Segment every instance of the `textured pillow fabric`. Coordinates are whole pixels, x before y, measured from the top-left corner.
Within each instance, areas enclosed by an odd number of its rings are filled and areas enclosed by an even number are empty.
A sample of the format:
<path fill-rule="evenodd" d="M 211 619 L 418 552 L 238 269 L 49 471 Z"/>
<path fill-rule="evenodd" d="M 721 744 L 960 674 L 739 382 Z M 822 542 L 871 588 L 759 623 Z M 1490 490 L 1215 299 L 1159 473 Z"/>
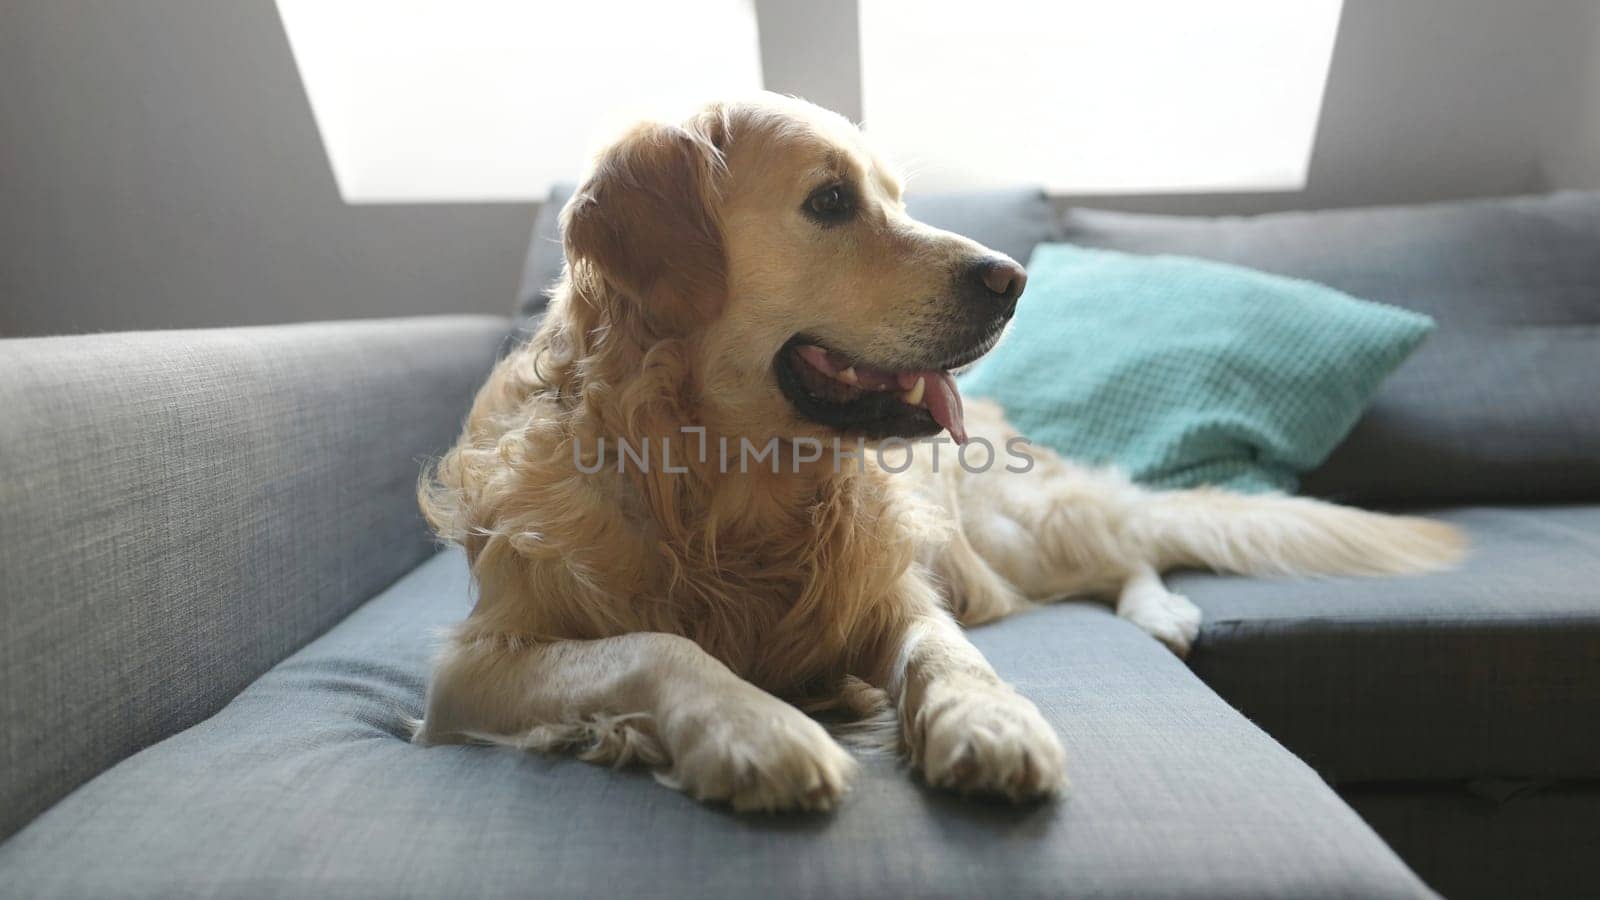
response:
<path fill-rule="evenodd" d="M 1064 241 L 1106 249 L 1196 256 L 1314 281 L 1357 296 L 1426 313 L 1438 322 L 1438 332 L 1382 386 L 1371 408 L 1327 462 L 1305 478 L 1305 491 L 1346 501 L 1388 503 L 1571 501 L 1600 497 L 1600 192 L 1564 192 L 1541 196 L 1488 199 L 1426 205 L 1210 218 L 1069 210 L 1063 218 Z"/>
<path fill-rule="evenodd" d="M 1032 256 L 1029 285 L 1005 343 L 961 381 L 965 392 L 998 400 L 1020 432 L 1081 462 L 1116 465 L 1140 482 L 1167 488 L 1216 484 L 1239 490 L 1296 490 L 1298 475 L 1319 465 L 1356 422 L 1382 380 L 1413 351 L 1433 327 L 1426 316 L 1353 298 L 1323 286 L 1202 260 L 1166 256 L 1150 257 L 1058 245 L 1041 245 Z"/>

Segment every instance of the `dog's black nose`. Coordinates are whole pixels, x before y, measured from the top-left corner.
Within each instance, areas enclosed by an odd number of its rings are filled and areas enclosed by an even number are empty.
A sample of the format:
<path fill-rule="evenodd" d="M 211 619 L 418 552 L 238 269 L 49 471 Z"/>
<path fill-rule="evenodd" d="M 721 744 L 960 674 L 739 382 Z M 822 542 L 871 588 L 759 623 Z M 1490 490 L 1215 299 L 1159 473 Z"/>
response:
<path fill-rule="evenodd" d="M 968 280 L 982 297 L 999 302 L 1007 313 L 1011 311 L 1025 288 L 1027 277 L 1025 270 L 1009 257 L 998 255 L 981 259 L 972 265 Z"/>

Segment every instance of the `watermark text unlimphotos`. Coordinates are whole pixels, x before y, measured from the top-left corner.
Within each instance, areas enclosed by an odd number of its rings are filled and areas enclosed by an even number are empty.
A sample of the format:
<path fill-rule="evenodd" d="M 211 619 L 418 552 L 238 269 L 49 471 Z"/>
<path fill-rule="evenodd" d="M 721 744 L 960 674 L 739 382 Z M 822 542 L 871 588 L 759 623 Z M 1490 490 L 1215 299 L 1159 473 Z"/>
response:
<path fill-rule="evenodd" d="M 971 474 L 979 474 L 1001 467 L 1006 473 L 1019 474 L 1031 471 L 1035 463 L 1028 440 L 1016 435 L 999 447 L 984 437 L 973 437 L 962 445 L 943 435 L 915 440 L 892 437 L 869 443 L 863 438 L 848 440 L 835 437 L 828 441 L 804 436 L 780 440 L 776 435 L 761 443 L 748 437 L 708 439 L 705 427 L 680 427 L 680 432 L 690 440 L 598 438 L 593 446 L 576 439 L 573 443 L 573 463 L 580 472 L 593 474 L 609 468 L 621 473 L 636 472 L 688 473 L 690 463 L 701 466 L 715 464 L 719 474 L 768 471 L 774 474 L 803 471 L 830 458 L 835 474 L 852 465 L 859 471 L 866 471 L 869 458 L 882 470 L 894 474 L 908 471 L 923 453 L 933 473 L 952 462 Z"/>

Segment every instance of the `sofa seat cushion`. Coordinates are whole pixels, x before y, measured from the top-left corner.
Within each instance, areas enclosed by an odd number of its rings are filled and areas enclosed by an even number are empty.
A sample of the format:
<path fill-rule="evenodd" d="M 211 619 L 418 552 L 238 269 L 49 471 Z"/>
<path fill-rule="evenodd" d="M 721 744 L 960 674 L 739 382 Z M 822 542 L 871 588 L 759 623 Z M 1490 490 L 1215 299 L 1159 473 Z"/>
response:
<path fill-rule="evenodd" d="M 1067 604 L 1040 610 L 978 631 L 977 641 L 1059 729 L 1068 748 L 1076 792 L 1064 801 L 1022 810 L 925 791 L 890 758 L 869 759 L 856 788 L 836 815 L 809 817 L 742 816 L 697 804 L 637 771 L 616 772 L 575 761 L 486 747 L 418 747 L 406 742 L 401 720 L 419 711 L 432 634 L 468 609 L 468 578 L 459 553 L 436 557 L 256 682 L 213 718 L 140 753 L 80 789 L 0 848 L 0 880 L 15 897 L 501 897 L 544 896 L 765 897 L 1427 897 L 1429 891 L 1315 773 L 1222 702 L 1158 644 L 1097 606 Z"/>
<path fill-rule="evenodd" d="M 1452 900 L 1563 900 L 1594 896 L 1600 881 L 1600 853 L 1594 852 L 1600 831 L 1600 782 L 1520 784 L 1510 794 L 1485 791 L 1480 785 L 1452 783 L 1424 786 L 1363 786 L 1344 793 L 1344 798 L 1400 853 L 1430 885 Z"/>
<path fill-rule="evenodd" d="M 1506 776 L 1545 778 L 1600 778 L 1600 505 L 1527 508 L 1459 508 L 1434 514 L 1467 530 L 1473 543 L 1468 559 L 1455 571 L 1416 578 L 1293 580 L 1184 575 L 1168 583 L 1203 608 L 1205 620 L 1191 659 L 1192 668 L 1218 693 L 1336 783 Z"/>

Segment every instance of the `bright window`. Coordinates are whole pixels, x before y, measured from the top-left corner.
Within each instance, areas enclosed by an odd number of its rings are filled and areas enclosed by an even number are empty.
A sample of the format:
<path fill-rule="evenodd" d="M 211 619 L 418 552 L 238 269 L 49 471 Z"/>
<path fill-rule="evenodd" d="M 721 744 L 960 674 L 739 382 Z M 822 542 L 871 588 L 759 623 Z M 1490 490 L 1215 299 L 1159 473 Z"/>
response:
<path fill-rule="evenodd" d="M 748 0 L 568 0 L 277 0 L 339 189 L 351 203 L 543 199 L 551 182 L 573 178 L 588 153 L 634 118 L 682 114 L 698 103 L 761 87 L 763 42 L 784 93 L 850 97 L 857 82 L 866 126 L 912 171 L 919 190 L 1038 183 L 1063 194 L 1294 190 L 1303 189 L 1342 0 L 878 0 L 817 4 L 799 21 L 785 9 Z M 849 16 L 859 15 L 860 65 L 837 42 L 854 33 Z M 758 43 L 757 12 L 762 7 L 770 33 Z"/>
<path fill-rule="evenodd" d="M 907 164 L 919 189 L 1040 182 L 1063 194 L 1291 190 L 1303 188 L 1342 0 L 983 0 L 860 0 L 863 111 L 866 127 Z"/>
<path fill-rule="evenodd" d="M 670 2 L 594 0 L 554 3 L 507 0 L 278 0 L 278 7 L 340 191 L 350 203 L 542 200 L 553 181 L 571 179 L 598 143 L 634 119 L 667 111 L 682 115 L 699 102 L 761 87 L 754 8 L 750 0 L 677 0 Z"/>

